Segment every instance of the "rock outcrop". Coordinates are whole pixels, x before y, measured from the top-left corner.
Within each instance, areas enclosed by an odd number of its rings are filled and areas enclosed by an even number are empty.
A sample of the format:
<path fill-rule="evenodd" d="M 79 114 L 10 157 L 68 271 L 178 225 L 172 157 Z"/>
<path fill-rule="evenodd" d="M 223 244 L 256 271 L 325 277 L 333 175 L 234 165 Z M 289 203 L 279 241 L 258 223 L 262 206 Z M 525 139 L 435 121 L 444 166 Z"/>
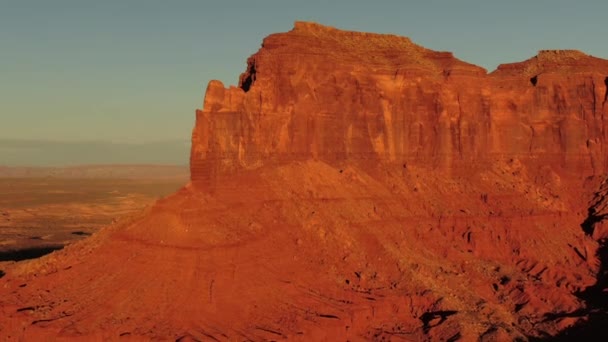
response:
<path fill-rule="evenodd" d="M 292 31 L 266 37 L 260 50 L 250 58 L 238 86 L 226 88 L 220 81 L 210 81 L 202 109 L 197 111 L 192 140 L 190 184 L 139 215 L 124 220 L 82 242 L 38 260 L 5 266 L 0 288 L 0 333 L 10 339 L 41 340 L 59 338 L 211 340 L 443 340 L 510 340 L 562 336 L 589 317 L 604 317 L 605 309 L 580 293 L 603 294 L 606 264 L 603 221 L 605 214 L 607 155 L 607 90 L 608 62 L 577 51 L 543 51 L 525 62 L 502 65 L 493 73 L 455 58 L 451 53 L 430 51 L 402 37 L 345 31 L 310 23 L 297 23 Z"/>
<path fill-rule="evenodd" d="M 197 112 L 191 159 L 191 177 L 194 182 L 213 184 L 219 175 L 227 176 L 239 169 L 249 169 L 280 162 L 313 158 L 335 165 L 348 160 L 362 165 L 380 162 L 397 164 L 412 163 L 450 170 L 459 169 L 484 168 L 498 158 L 516 158 L 533 167 L 548 166 L 559 171 L 588 174 L 605 172 L 608 166 L 606 146 L 608 61 L 586 55 L 577 51 L 540 51 L 538 55 L 524 62 L 502 65 L 488 75 L 484 69 L 458 60 L 451 53 L 428 50 L 403 37 L 343 31 L 311 23 L 297 23 L 292 31 L 267 37 L 259 51 L 249 58 L 247 71 L 241 75 L 239 86 L 226 89 L 219 81 L 210 81 L 202 110 Z"/>

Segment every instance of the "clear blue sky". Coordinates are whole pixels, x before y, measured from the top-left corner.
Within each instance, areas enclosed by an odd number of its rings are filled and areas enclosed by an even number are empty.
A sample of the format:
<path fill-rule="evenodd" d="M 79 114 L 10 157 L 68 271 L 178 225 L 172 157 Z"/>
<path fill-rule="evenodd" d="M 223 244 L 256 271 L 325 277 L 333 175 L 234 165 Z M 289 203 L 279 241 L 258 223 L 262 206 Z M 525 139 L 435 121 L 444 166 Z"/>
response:
<path fill-rule="evenodd" d="M 209 1 L 197 0 L 0 0 L 0 138 L 44 139 L 69 141 L 95 140 L 142 142 L 171 139 L 188 139 L 193 125 L 195 108 L 200 107 L 207 81 L 220 78 L 225 84 L 235 84 L 248 56 L 255 52 L 266 34 L 291 30 L 294 20 L 306 20 L 347 29 L 404 35 L 431 49 L 452 51 L 459 58 L 491 70 L 501 63 L 527 59 L 541 49 L 574 48 L 599 57 L 608 58 L 607 27 L 608 1 L 562 0 L 461 0 L 379 1 L 359 0 L 337 1 L 305 0 Z"/>

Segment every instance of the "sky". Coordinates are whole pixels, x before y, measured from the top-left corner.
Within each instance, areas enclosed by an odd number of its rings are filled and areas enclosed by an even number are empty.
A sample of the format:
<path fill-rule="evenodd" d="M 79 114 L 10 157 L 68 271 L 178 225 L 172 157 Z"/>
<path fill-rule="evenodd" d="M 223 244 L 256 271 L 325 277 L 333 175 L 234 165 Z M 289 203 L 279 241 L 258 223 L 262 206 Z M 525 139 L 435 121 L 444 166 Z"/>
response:
<path fill-rule="evenodd" d="M 608 1 L 516 0 L 467 0 L 373 1 L 365 0 L 331 1 L 309 0 L 206 1 L 182 0 L 0 0 L 0 139 L 30 139 L 74 142 L 93 141 L 140 143 L 170 140 L 189 140 L 194 121 L 194 110 L 201 107 L 206 86 L 211 79 L 219 79 L 226 85 L 237 83 L 239 74 L 246 70 L 246 58 L 258 50 L 263 38 L 271 33 L 290 31 L 295 20 L 312 21 L 344 29 L 403 35 L 428 48 L 454 52 L 456 57 L 493 71 L 498 64 L 525 60 L 541 49 L 578 49 L 598 57 L 608 58 L 606 15 L 608 11 Z"/>

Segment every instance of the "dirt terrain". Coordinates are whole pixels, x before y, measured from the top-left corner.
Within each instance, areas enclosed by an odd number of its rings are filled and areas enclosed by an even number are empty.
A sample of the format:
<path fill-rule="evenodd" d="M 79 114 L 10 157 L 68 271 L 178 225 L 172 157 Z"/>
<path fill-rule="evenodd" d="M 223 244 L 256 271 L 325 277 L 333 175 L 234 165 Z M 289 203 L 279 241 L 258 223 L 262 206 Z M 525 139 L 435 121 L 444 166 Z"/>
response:
<path fill-rule="evenodd" d="M 7 265 L 0 280 L 0 334 L 7 340 L 46 340 L 303 341 L 489 341 L 601 338 L 607 317 L 606 282 L 606 229 L 608 186 L 608 61 L 576 51 L 543 51 L 528 60 L 499 66 L 493 73 L 457 59 L 451 53 L 428 50 L 403 37 L 344 31 L 312 23 L 297 23 L 292 31 L 267 36 L 258 52 L 251 57 L 238 85 L 225 88 L 218 80 L 210 82 L 193 131 L 189 184 L 140 212 L 127 216 L 86 239 L 39 259 Z"/>
<path fill-rule="evenodd" d="M 99 165 L 63 168 L 0 168 L 0 262 L 17 261 L 43 255 L 88 236 L 122 216 L 136 212 L 178 189 L 187 182 L 187 171 L 182 167 L 138 166 L 103 166 Z"/>

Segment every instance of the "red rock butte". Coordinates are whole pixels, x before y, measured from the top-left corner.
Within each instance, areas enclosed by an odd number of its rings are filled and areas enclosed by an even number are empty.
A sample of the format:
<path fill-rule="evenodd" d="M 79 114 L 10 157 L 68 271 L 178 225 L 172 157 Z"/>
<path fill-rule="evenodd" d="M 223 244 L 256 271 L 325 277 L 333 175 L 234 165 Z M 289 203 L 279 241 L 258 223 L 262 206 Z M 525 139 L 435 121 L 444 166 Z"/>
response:
<path fill-rule="evenodd" d="M 608 187 L 608 61 L 573 50 L 544 50 L 524 62 L 500 65 L 493 73 L 459 60 L 450 53 L 429 50 L 404 37 L 345 31 L 312 23 L 297 22 L 291 31 L 267 36 L 258 52 L 251 56 L 237 86 L 226 88 L 220 81 L 210 81 L 192 134 L 191 183 L 138 215 L 127 218 L 85 240 L 40 259 L 7 266 L 0 282 L 0 334 L 8 340 L 80 339 L 117 340 L 287 340 L 506 340 L 569 336 L 606 312 L 599 304 L 605 281 L 603 277 Z"/>

